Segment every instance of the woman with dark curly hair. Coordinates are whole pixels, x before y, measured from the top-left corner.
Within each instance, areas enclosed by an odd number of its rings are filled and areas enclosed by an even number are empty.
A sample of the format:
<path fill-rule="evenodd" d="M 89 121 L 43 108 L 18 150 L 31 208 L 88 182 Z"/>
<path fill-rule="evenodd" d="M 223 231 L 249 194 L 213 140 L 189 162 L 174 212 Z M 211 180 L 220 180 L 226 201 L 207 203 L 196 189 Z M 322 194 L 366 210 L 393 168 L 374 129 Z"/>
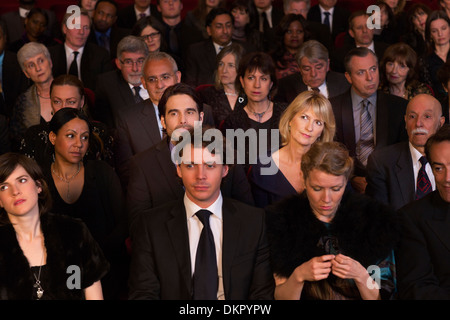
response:
<path fill-rule="evenodd" d="M 298 50 L 304 42 L 309 40 L 310 36 L 306 29 L 306 21 L 302 15 L 292 14 L 287 14 L 282 19 L 276 29 L 276 46 L 271 55 L 276 65 L 276 74 L 277 80 L 300 71 L 296 56 Z"/>

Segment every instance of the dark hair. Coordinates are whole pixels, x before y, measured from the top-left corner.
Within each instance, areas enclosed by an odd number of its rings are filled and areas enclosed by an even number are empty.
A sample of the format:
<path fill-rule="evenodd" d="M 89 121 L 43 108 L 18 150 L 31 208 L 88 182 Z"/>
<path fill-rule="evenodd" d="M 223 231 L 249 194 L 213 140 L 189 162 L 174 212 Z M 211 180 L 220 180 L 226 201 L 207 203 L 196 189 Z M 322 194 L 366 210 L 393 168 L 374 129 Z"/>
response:
<path fill-rule="evenodd" d="M 270 75 L 271 80 L 273 84 L 271 91 L 272 94 L 276 89 L 278 81 L 277 81 L 274 61 L 270 55 L 264 52 L 257 51 L 255 52 L 251 52 L 247 54 L 242 58 L 240 62 L 236 79 L 236 88 L 240 88 L 240 77 L 244 78 L 247 71 L 251 72 L 259 70 L 264 74 Z"/>
<path fill-rule="evenodd" d="M 111 4 L 115 7 L 116 11 L 116 17 L 119 11 L 119 7 L 117 3 L 113 0 L 98 0 L 95 5 L 94 10 L 94 12 L 97 8 L 99 4 L 99 3 L 103 2 L 107 2 Z"/>
<path fill-rule="evenodd" d="M 418 79 L 417 62 L 417 55 L 415 51 L 408 44 L 401 42 L 390 45 L 385 51 L 382 59 L 380 65 L 381 81 L 383 85 L 389 85 L 386 75 L 386 64 L 389 62 L 404 62 L 409 69 L 406 80 L 405 86 L 407 86 L 413 82 L 413 81 Z"/>
<path fill-rule="evenodd" d="M 234 56 L 235 60 L 235 64 L 236 72 L 245 51 L 243 47 L 238 43 L 233 41 L 230 45 L 226 46 L 217 54 L 216 59 L 215 81 L 215 88 L 218 90 L 223 89 L 223 86 L 219 79 L 217 69 L 218 71 L 219 64 L 220 62 L 226 55 L 231 54 Z"/>
<path fill-rule="evenodd" d="M 441 19 L 447 22 L 447 23 L 450 28 L 450 19 L 447 15 L 445 11 L 441 10 L 436 10 L 431 12 L 428 16 L 426 21 L 425 32 L 425 39 L 427 43 L 428 52 L 429 54 L 433 52 L 434 52 L 435 48 L 433 41 L 431 37 L 431 33 L 430 26 L 431 28 L 431 23 L 436 20 Z"/>
<path fill-rule="evenodd" d="M 47 13 L 44 9 L 36 7 L 34 7 L 29 11 L 27 15 L 27 19 L 29 19 L 31 17 L 35 14 L 39 14 L 43 15 L 46 21 L 46 26 L 48 26 L 49 18 Z"/>
<path fill-rule="evenodd" d="M 356 10 L 351 13 L 348 19 L 348 28 L 351 29 L 353 28 L 353 21 L 356 17 L 363 16 L 369 16 L 369 15 L 366 11 L 362 10 Z"/>
<path fill-rule="evenodd" d="M 130 35 L 135 35 L 133 36 L 141 37 L 141 33 L 145 28 L 149 26 L 153 28 L 159 32 L 160 34 L 160 46 L 159 50 L 164 52 L 167 51 L 168 47 L 164 34 L 165 34 L 165 29 L 163 24 L 156 18 L 152 16 L 147 16 L 138 20 L 134 25 L 131 31 Z"/>
<path fill-rule="evenodd" d="M 159 102 L 158 107 L 160 118 L 165 116 L 167 102 L 170 97 L 176 95 L 188 95 L 193 99 L 196 104 L 198 112 L 203 112 L 203 105 L 202 101 L 200 97 L 194 88 L 184 83 L 177 83 L 165 89 L 165 90 Z"/>
<path fill-rule="evenodd" d="M 64 74 L 55 78 L 52 82 L 50 88 L 50 95 L 52 92 L 54 87 L 57 86 L 62 86 L 67 85 L 76 87 L 81 98 L 83 98 L 85 94 L 85 91 L 84 86 L 81 80 L 77 77 L 73 75 L 68 74 Z"/>
<path fill-rule="evenodd" d="M 448 62 L 446 62 L 438 69 L 437 74 L 437 78 L 441 84 L 447 88 L 448 84 L 448 83 L 450 80 L 450 63 Z"/>
<path fill-rule="evenodd" d="M 206 15 L 205 22 L 205 27 L 211 26 L 212 23 L 216 17 L 220 15 L 225 15 L 223 14 L 230 16 L 232 24 L 234 24 L 234 17 L 229 10 L 226 9 L 221 7 L 216 7 L 218 8 L 214 8 Z"/>
<path fill-rule="evenodd" d="M 197 5 L 192 11 L 195 18 L 196 18 L 201 21 L 204 21 L 207 14 L 207 11 L 206 0 L 198 0 Z M 226 1 L 224 0 L 220 0 L 218 7 L 220 7 L 224 8 L 226 4 Z"/>
<path fill-rule="evenodd" d="M 52 200 L 51 195 L 41 168 L 34 160 L 24 155 L 17 153 L 10 152 L 0 155 L 0 182 L 3 183 L 18 166 L 22 166 L 29 175 L 42 190 L 38 196 L 38 203 L 40 216 L 41 215 L 48 213 L 52 206 Z M 7 214 L 4 208 L 0 208 L 0 226 L 9 224 L 10 222 Z"/>
<path fill-rule="evenodd" d="M 430 7 L 423 3 L 415 3 L 410 6 L 410 7 L 407 12 L 407 16 L 408 26 L 409 31 L 413 32 L 415 29 L 413 21 L 413 19 L 415 15 L 419 10 L 425 12 L 429 17 L 429 15 L 432 11 Z"/>
<path fill-rule="evenodd" d="M 345 55 L 344 61 L 345 71 L 350 74 L 351 72 L 351 68 L 350 63 L 352 58 L 356 56 L 359 57 L 365 57 L 369 55 L 370 54 L 375 57 L 375 58 L 378 64 L 378 59 L 375 53 L 370 49 L 366 47 L 357 47 L 352 49 Z"/>
<path fill-rule="evenodd" d="M 430 137 L 428 139 L 425 145 L 425 153 L 428 161 L 431 165 L 433 163 L 433 159 L 431 159 L 430 152 L 431 149 L 433 145 L 439 143 L 443 142 L 448 141 L 450 142 L 450 124 L 445 124 L 439 129 L 438 129 L 436 133 Z"/>

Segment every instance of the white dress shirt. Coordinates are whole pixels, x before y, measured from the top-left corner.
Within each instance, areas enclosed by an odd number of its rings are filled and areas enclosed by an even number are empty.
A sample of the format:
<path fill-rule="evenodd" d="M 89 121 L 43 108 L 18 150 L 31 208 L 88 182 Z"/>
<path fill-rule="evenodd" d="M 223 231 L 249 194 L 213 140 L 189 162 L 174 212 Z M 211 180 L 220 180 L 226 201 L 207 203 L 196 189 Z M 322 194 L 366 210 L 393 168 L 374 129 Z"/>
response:
<path fill-rule="evenodd" d="M 319 90 L 322 95 L 326 98 L 328 98 L 328 91 L 326 83 L 326 80 L 323 84 L 318 87 Z M 312 89 L 309 85 L 307 90 L 312 91 Z"/>
<path fill-rule="evenodd" d="M 76 50 L 74 50 L 69 47 L 64 43 L 64 45 L 66 56 L 66 64 L 67 68 L 66 72 L 68 73 L 71 64 L 73 60 L 74 56 L 73 52 L 76 51 L 80 52 L 79 53 L 77 57 L 78 77 L 81 81 L 81 60 L 84 49 L 84 46 Z"/>
<path fill-rule="evenodd" d="M 414 148 L 412 144 L 409 141 L 409 146 L 413 165 L 414 177 L 415 184 L 414 185 L 415 191 L 417 187 L 417 181 L 418 173 L 421 167 L 421 164 L 419 160 L 422 156 L 422 155 L 418 150 Z M 433 192 L 435 190 L 436 186 L 433 172 L 429 163 L 428 161 L 425 168 L 426 172 L 431 184 Z"/>

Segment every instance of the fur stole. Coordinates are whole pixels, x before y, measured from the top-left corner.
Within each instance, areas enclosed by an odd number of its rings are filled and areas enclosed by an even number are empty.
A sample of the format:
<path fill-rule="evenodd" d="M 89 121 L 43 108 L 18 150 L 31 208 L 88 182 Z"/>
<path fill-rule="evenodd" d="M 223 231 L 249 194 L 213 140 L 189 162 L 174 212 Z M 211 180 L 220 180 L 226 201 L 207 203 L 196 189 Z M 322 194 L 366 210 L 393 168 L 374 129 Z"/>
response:
<path fill-rule="evenodd" d="M 331 234 L 337 238 L 340 252 L 358 261 L 366 268 L 371 264 L 375 264 L 381 260 L 387 258 L 397 244 L 400 232 L 395 211 L 366 196 L 346 191 L 334 218 L 327 229 L 325 224 L 317 219 L 311 209 L 305 192 L 300 195 L 295 195 L 267 208 L 267 227 L 268 237 L 271 248 L 271 255 L 273 272 L 283 277 L 289 277 L 296 267 L 316 256 L 327 254 L 318 244 L 320 237 Z"/>
<path fill-rule="evenodd" d="M 100 248 L 90 234 L 87 228 L 81 220 L 71 218 L 66 216 L 50 214 L 41 215 L 41 226 L 45 239 L 45 244 L 47 252 L 47 259 L 41 281 L 44 292 L 43 299 L 84 299 L 84 289 L 103 277 L 108 272 L 109 264 L 104 257 Z M 35 280 L 30 268 L 28 261 L 18 243 L 13 225 L 0 226 L 0 300 L 7 300 L 15 299 L 24 300 L 32 300 Z M 81 278 L 81 290 L 67 288 L 67 280 L 73 274 L 67 270 L 70 265 L 80 266 Z"/>

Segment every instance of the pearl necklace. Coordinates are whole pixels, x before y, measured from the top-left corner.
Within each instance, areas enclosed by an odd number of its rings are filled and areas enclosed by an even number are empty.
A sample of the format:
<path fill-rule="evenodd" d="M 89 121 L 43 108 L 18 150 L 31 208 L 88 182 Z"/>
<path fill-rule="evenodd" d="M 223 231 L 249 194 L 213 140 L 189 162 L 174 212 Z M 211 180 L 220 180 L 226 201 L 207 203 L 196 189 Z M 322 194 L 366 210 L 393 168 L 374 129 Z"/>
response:
<path fill-rule="evenodd" d="M 70 203 L 71 199 L 70 194 L 70 182 L 77 176 L 81 169 L 81 164 L 82 163 L 78 162 L 78 168 L 77 172 L 68 179 L 66 179 L 63 177 L 57 174 L 54 169 L 54 163 L 52 163 L 51 168 L 53 174 L 60 180 L 66 183 L 67 183 L 67 191 L 66 195 L 67 199 Z"/>

